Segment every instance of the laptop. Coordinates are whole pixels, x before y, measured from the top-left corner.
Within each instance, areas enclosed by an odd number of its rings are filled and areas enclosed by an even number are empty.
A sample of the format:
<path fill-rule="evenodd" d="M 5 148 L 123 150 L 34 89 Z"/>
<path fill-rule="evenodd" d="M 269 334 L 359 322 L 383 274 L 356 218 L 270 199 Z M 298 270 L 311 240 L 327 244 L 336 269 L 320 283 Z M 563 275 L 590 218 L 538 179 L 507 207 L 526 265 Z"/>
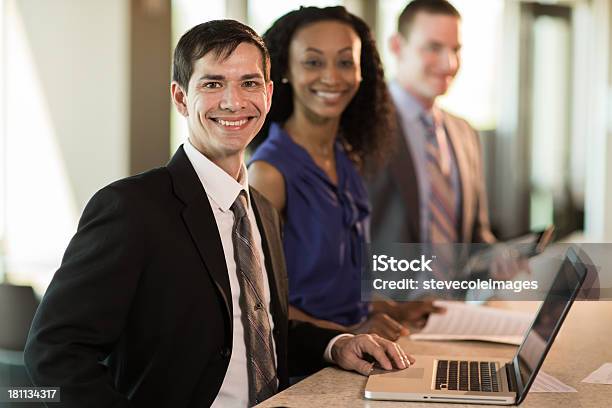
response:
<path fill-rule="evenodd" d="M 472 358 L 457 356 L 415 356 L 417 362 L 408 369 L 390 372 L 376 371 L 370 375 L 365 388 L 365 399 L 431 402 L 445 402 L 506 405 L 519 404 L 524 400 L 565 318 L 585 279 L 587 268 L 574 249 L 570 247 L 567 252 L 529 330 L 513 359 L 509 361 L 503 359 L 482 357 Z"/>

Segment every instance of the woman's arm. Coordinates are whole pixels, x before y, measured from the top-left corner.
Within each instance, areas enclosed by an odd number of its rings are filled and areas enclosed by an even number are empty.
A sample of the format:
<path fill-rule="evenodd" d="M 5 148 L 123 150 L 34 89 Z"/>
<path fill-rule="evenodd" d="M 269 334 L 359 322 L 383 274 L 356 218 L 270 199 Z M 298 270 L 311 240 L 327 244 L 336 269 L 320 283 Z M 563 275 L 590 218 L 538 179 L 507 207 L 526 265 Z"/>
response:
<path fill-rule="evenodd" d="M 286 199 L 285 181 L 283 176 L 277 168 L 264 161 L 254 161 L 249 167 L 249 184 L 265 196 L 276 209 L 282 214 L 285 207 Z"/>
<path fill-rule="evenodd" d="M 319 327 L 346 332 L 353 332 L 348 327 L 341 325 L 331 321 L 324 320 L 318 319 L 314 317 L 291 305 L 289 305 L 289 320 L 296 320 L 308 322 Z"/>
<path fill-rule="evenodd" d="M 357 334 L 373 333 L 393 341 L 397 340 L 400 336 L 404 336 L 410 334 L 408 329 L 385 313 L 378 313 L 370 314 L 366 320 L 351 326 L 344 326 L 331 321 L 319 319 L 309 315 L 296 307 L 289 305 L 289 319 L 294 320 L 305 321 L 322 328 L 337 330 L 350 333 Z"/>

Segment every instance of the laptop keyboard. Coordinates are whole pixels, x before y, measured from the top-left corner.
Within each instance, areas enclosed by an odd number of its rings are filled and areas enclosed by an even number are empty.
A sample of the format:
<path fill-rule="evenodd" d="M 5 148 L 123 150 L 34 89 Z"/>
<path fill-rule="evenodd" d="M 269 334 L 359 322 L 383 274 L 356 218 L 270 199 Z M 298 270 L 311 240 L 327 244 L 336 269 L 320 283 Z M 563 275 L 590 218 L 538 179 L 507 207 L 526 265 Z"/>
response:
<path fill-rule="evenodd" d="M 435 390 L 442 390 L 476 391 L 487 392 L 499 392 L 498 376 L 496 368 L 497 364 L 493 362 L 469 361 L 437 360 L 435 383 Z"/>

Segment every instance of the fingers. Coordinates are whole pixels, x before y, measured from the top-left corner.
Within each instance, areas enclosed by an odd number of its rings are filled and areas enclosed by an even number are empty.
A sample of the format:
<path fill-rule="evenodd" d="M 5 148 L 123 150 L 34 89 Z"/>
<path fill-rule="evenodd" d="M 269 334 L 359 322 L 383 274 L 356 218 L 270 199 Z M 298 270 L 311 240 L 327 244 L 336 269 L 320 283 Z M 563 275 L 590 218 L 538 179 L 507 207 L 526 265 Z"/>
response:
<path fill-rule="evenodd" d="M 394 342 L 389 342 L 382 347 L 385 347 L 387 355 L 390 357 L 393 364 L 396 368 L 403 369 L 408 368 L 409 364 L 410 364 L 408 360 L 407 362 L 398 344 Z"/>
<path fill-rule="evenodd" d="M 367 324 L 368 328 L 366 332 L 372 334 L 376 334 L 382 337 L 393 341 L 397 340 L 400 336 L 404 336 L 410 333 L 408 329 L 400 323 L 384 313 L 380 313 L 369 317 Z"/>
<path fill-rule="evenodd" d="M 422 328 L 426 325 L 427 321 L 427 317 L 422 317 L 424 318 L 419 319 L 415 321 L 414 321 L 413 325 L 417 328 Z"/>
<path fill-rule="evenodd" d="M 383 339 L 378 339 L 377 342 L 384 350 L 386 355 L 390 358 L 396 368 L 403 369 L 407 368 L 414 362 L 414 358 L 407 355 L 399 345 L 399 344 Z"/>
<path fill-rule="evenodd" d="M 372 325 L 368 333 L 372 334 L 376 334 L 384 338 L 389 340 L 394 341 L 398 339 L 400 334 L 398 329 L 394 325 L 390 325 L 385 319 L 382 315 L 378 315 Z"/>
<path fill-rule="evenodd" d="M 511 276 L 511 269 L 513 268 L 513 264 L 514 262 L 512 258 L 505 258 L 507 259 L 503 259 L 500 263 L 500 275 L 501 275 L 500 279 L 502 280 L 509 279 Z"/>
<path fill-rule="evenodd" d="M 409 368 L 414 362 L 415 361 L 413 357 L 406 354 L 405 352 L 399 344 L 395 343 L 394 344 L 394 345 L 403 361 L 405 368 Z"/>
<path fill-rule="evenodd" d="M 419 309 L 420 309 L 422 315 L 428 315 L 432 313 L 443 313 L 447 310 L 444 307 L 435 305 L 433 300 L 428 300 L 423 302 L 422 303 L 422 304 Z"/>
<path fill-rule="evenodd" d="M 371 363 L 364 360 L 359 360 L 356 364 L 358 365 L 353 369 L 357 372 L 365 376 L 367 376 L 371 373 L 373 369 L 374 363 Z"/>
<path fill-rule="evenodd" d="M 416 360 L 413 356 L 406 353 L 403 349 L 398 343 L 394 343 L 404 361 L 408 367 L 416 362 Z"/>
<path fill-rule="evenodd" d="M 435 305 L 433 300 L 414 301 L 409 301 L 402 304 L 402 320 L 418 327 L 424 326 L 429 315 L 433 313 L 443 313 L 447 310 L 443 307 Z"/>
<path fill-rule="evenodd" d="M 401 369 L 407 368 L 416 361 L 413 357 L 407 354 L 398 344 L 382 338 L 374 334 L 362 334 L 351 337 L 346 337 L 338 339 L 334 345 L 332 350 L 332 354 L 335 362 L 344 369 L 356 371 L 363 375 L 369 375 L 374 367 L 374 363 L 365 360 L 363 355 L 370 355 L 384 370 L 390 370 L 394 367 Z"/>
<path fill-rule="evenodd" d="M 386 314 L 382 314 L 381 317 L 383 324 L 396 335 L 393 340 L 397 339 L 400 336 L 405 336 L 410 334 L 409 330 L 399 322 L 395 320 Z"/>
<path fill-rule="evenodd" d="M 431 303 L 431 313 L 444 313 L 446 312 L 446 308 L 442 306 L 438 306 L 433 304 L 433 300 Z"/>
<path fill-rule="evenodd" d="M 380 366 L 387 370 L 393 369 L 393 366 L 399 369 L 404 369 L 409 367 L 415 361 L 413 357 L 406 354 L 403 350 L 397 343 L 375 336 L 370 336 L 371 341 L 365 341 L 363 351 L 371 355 L 376 359 Z"/>
<path fill-rule="evenodd" d="M 379 365 L 383 368 L 390 371 L 393 367 L 391 362 L 387 356 L 386 349 L 381 345 L 386 345 L 386 343 L 391 343 L 391 342 L 375 335 L 368 335 L 362 342 L 361 347 L 362 351 L 370 355 L 375 358 Z M 395 351 L 398 359 L 397 351 Z"/>
<path fill-rule="evenodd" d="M 387 339 L 391 341 L 396 341 L 399 337 L 399 333 L 393 331 L 388 328 L 384 327 L 374 327 L 367 333 L 371 334 L 375 334 L 383 338 Z"/>
<path fill-rule="evenodd" d="M 505 280 L 513 278 L 525 269 L 525 261 L 528 259 L 519 254 L 516 250 L 506 249 L 498 253 L 493 260 L 491 266 L 491 276 L 499 280 Z"/>
<path fill-rule="evenodd" d="M 519 266 L 520 270 L 525 272 L 526 274 L 531 275 L 532 275 L 532 272 L 530 267 L 529 260 L 526 258 L 521 258 L 519 261 Z"/>

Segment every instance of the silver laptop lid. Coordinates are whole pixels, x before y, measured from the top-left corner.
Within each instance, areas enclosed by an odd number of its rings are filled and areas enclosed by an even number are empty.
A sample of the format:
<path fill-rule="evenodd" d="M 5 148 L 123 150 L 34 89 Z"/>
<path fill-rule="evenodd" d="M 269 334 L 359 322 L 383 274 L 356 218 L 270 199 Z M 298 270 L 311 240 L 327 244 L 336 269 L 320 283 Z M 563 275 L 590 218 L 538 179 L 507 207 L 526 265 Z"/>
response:
<path fill-rule="evenodd" d="M 567 252 L 546 297 L 541 305 L 536 317 L 524 340 L 516 353 L 512 363 L 517 381 L 517 405 L 525 398 L 573 302 L 585 278 L 587 269 L 574 250 L 570 247 Z"/>

